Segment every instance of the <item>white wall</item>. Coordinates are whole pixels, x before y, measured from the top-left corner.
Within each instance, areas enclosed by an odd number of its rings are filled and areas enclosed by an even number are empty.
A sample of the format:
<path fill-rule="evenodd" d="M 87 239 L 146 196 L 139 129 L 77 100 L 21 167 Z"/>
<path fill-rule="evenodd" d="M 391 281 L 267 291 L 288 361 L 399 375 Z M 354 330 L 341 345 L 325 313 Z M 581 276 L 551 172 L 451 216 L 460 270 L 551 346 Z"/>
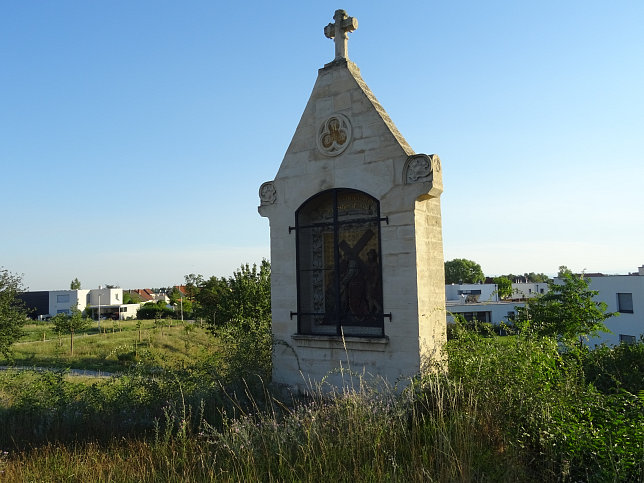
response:
<path fill-rule="evenodd" d="M 49 315 L 53 316 L 59 313 L 63 313 L 70 314 L 72 308 L 77 308 L 81 311 L 83 311 L 87 304 L 87 295 L 90 290 L 60 290 L 56 291 L 49 291 Z"/>
<path fill-rule="evenodd" d="M 498 301 L 497 286 L 496 284 L 451 284 L 445 286 L 446 301 L 453 301 L 464 302 L 467 297 L 467 295 L 477 291 L 482 292 L 478 296 L 478 302 L 485 302 Z"/>
<path fill-rule="evenodd" d="M 460 303 L 452 303 L 448 302 L 446 306 L 448 323 L 454 322 L 453 314 L 462 314 L 474 312 L 489 312 L 490 323 L 497 325 L 504 323 L 508 324 L 508 318 L 509 312 L 516 313 L 516 307 L 523 307 L 525 304 L 521 302 L 501 302 L 479 303 L 470 304 Z"/>
<path fill-rule="evenodd" d="M 123 290 L 120 288 L 101 288 L 97 289 L 93 289 L 89 291 L 90 295 L 90 301 L 89 303 L 93 306 L 99 306 L 99 294 L 100 296 L 100 305 L 119 305 L 123 304 Z"/>
<path fill-rule="evenodd" d="M 124 320 L 130 317 L 135 318 L 141 306 L 140 304 L 128 304 L 126 305 L 121 305 L 119 309 L 120 319 Z"/>
<path fill-rule="evenodd" d="M 549 289 L 548 284 L 549 283 L 542 282 L 538 283 L 513 283 L 512 286 L 513 293 L 510 298 L 513 300 L 523 299 L 527 298 L 531 298 L 548 292 Z"/>
<path fill-rule="evenodd" d="M 605 321 L 605 325 L 611 330 L 613 334 L 602 333 L 599 338 L 594 338 L 589 341 L 591 345 L 602 343 L 613 344 L 620 344 L 619 334 L 635 336 L 638 340 L 640 335 L 644 334 L 644 276 L 640 275 L 608 275 L 610 276 L 588 277 L 591 281 L 589 288 L 600 293 L 594 299 L 607 303 L 607 312 L 619 312 L 617 293 L 628 293 L 632 294 L 633 313 L 622 313 Z"/>

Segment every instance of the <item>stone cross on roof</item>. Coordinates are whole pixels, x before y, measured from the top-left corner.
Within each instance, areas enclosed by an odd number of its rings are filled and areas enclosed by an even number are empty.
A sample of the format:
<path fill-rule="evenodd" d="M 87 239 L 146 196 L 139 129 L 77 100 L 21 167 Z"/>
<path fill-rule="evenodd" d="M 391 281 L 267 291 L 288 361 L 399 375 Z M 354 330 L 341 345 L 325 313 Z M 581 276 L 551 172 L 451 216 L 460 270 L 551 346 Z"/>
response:
<path fill-rule="evenodd" d="M 346 11 L 340 9 L 335 11 L 334 17 L 335 23 L 329 23 L 324 29 L 324 33 L 327 38 L 334 39 L 335 47 L 335 60 L 348 59 L 347 40 L 348 38 L 347 33 L 356 30 L 358 27 L 358 23 L 357 19 L 347 16 Z"/>

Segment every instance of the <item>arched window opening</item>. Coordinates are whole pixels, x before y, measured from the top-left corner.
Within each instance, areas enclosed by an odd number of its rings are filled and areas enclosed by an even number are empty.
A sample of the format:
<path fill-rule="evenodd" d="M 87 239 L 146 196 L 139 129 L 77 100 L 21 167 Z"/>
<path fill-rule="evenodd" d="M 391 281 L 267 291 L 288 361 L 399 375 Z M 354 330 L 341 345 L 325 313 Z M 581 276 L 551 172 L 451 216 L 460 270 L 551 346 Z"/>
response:
<path fill-rule="evenodd" d="M 380 216 L 378 200 L 363 192 L 351 189 L 333 189 L 318 194 L 303 203 L 296 213 L 298 297 L 298 334 L 307 334 L 382 337 L 384 333 L 382 293 L 382 270 L 380 240 Z"/>

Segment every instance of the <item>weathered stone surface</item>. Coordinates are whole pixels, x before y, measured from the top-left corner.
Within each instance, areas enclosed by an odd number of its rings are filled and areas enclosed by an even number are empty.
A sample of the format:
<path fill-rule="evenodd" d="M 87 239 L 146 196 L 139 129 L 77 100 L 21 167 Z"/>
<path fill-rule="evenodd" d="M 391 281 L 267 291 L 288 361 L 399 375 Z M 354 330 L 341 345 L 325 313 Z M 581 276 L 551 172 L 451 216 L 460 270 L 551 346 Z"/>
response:
<path fill-rule="evenodd" d="M 362 78 L 358 68 L 344 56 L 320 69 L 311 95 L 275 178 L 266 190 L 258 211 L 270 219 L 271 236 L 273 333 L 277 342 L 273 362 L 273 381 L 306 390 L 312 384 L 322 381 L 338 386 L 345 384 L 349 372 L 381 377 L 393 383 L 401 378 L 414 376 L 431 365 L 425 362 L 442 360 L 440 349 L 445 340 L 444 276 L 440 204 L 442 177 L 438 155 L 416 155 L 395 126 Z M 297 318 L 289 315 L 297 310 L 296 235 L 289 227 L 295 225 L 295 212 L 307 199 L 330 188 L 348 188 L 360 190 L 380 201 L 380 216 L 389 220 L 381 225 L 381 252 L 384 313 L 392 313 L 391 321 L 385 319 L 385 337 L 373 339 L 302 335 L 297 335 Z M 340 153 L 323 151 L 335 143 L 343 149 Z M 350 124 L 350 130 L 341 123 L 346 119 Z M 329 123 L 335 116 L 339 121 Z"/>

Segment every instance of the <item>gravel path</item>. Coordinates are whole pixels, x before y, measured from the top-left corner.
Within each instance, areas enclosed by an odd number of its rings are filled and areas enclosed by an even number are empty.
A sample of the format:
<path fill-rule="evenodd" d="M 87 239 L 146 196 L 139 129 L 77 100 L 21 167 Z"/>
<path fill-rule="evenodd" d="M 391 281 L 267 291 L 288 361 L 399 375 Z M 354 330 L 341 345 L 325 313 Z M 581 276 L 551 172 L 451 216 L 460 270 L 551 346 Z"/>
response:
<path fill-rule="evenodd" d="M 51 371 L 63 371 L 71 375 L 78 376 L 104 377 L 108 378 L 109 377 L 118 376 L 118 373 L 113 373 L 101 371 L 88 370 L 82 369 L 66 369 L 51 367 L 39 367 L 17 366 L 0 366 L 0 370 L 32 371 L 42 372 Z"/>

